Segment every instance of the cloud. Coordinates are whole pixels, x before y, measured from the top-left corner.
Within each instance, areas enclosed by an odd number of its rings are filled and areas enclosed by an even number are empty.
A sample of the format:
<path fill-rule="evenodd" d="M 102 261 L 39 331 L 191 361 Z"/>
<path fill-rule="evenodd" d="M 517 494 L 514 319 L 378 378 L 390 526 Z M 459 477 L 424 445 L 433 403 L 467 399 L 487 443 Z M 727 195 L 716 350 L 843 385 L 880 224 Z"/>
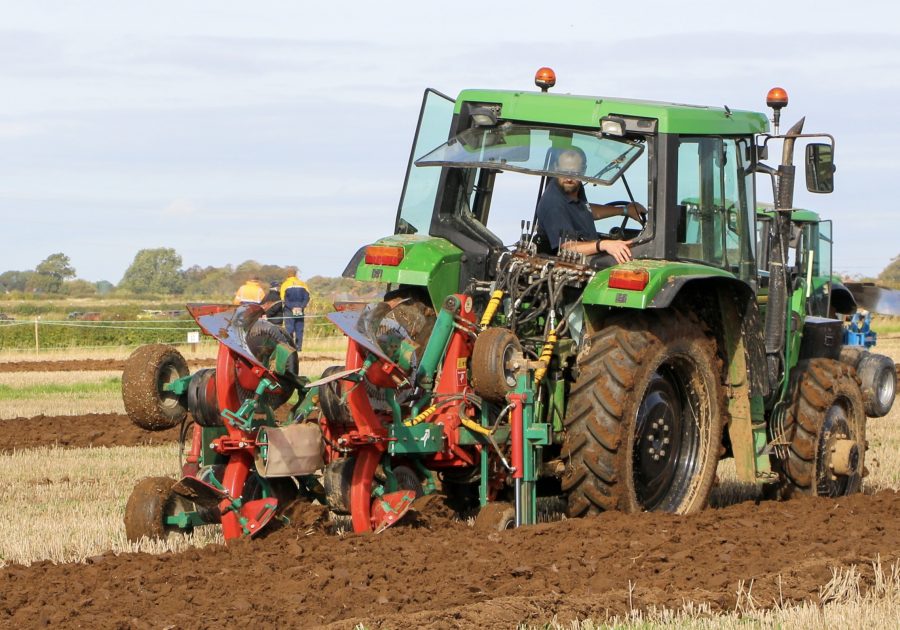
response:
<path fill-rule="evenodd" d="M 171 203 L 164 207 L 162 211 L 164 215 L 172 217 L 188 217 L 200 214 L 201 210 L 191 201 L 187 199 L 174 199 Z"/>

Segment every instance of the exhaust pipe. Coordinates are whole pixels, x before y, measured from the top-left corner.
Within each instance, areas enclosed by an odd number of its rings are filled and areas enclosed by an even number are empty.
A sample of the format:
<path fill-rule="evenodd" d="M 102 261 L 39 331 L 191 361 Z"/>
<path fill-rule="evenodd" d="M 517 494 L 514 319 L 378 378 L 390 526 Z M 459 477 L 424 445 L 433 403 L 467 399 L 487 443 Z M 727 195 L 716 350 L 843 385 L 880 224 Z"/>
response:
<path fill-rule="evenodd" d="M 801 118 L 788 132 L 784 140 L 782 162 L 777 171 L 777 189 L 775 197 L 775 211 L 774 228 L 776 237 L 771 248 L 768 262 L 769 278 L 769 293 L 766 317 L 766 335 L 765 340 L 771 392 L 775 391 L 784 371 L 783 361 L 785 337 L 788 316 L 786 309 L 789 280 L 787 265 L 787 257 L 791 224 L 790 212 L 793 206 L 795 171 L 793 161 L 795 138 L 801 134 L 805 118 Z"/>

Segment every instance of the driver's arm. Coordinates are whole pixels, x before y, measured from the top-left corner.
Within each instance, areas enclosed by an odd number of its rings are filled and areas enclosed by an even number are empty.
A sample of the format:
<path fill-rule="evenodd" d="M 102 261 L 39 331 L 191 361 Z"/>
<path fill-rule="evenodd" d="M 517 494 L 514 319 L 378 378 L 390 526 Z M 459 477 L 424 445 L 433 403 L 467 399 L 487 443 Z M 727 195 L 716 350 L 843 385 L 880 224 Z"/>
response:
<path fill-rule="evenodd" d="M 614 258 L 617 263 L 622 263 L 632 260 L 631 241 L 609 240 L 600 239 L 595 241 L 569 241 L 561 244 L 560 248 L 572 251 L 589 256 L 604 253 L 608 254 Z"/>
<path fill-rule="evenodd" d="M 632 202 L 623 207 L 591 203 L 590 205 L 593 218 L 597 220 L 615 216 L 625 216 L 624 212 L 627 212 L 627 216 L 636 220 L 641 221 L 641 215 L 645 215 L 647 211 L 644 206 L 636 202 Z"/>

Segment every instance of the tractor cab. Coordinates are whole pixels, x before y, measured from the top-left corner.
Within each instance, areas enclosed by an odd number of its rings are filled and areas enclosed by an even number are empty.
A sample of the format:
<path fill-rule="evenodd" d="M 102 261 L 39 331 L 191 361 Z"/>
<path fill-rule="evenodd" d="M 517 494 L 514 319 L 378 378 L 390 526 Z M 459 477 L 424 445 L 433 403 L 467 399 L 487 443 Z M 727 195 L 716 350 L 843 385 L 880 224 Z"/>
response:
<path fill-rule="evenodd" d="M 613 202 L 623 205 L 638 201 L 631 189 L 636 190 L 641 200 L 646 203 L 648 178 L 644 139 L 607 136 L 593 131 L 511 122 L 498 123 L 495 117 L 484 114 L 485 121 L 463 131 L 415 161 L 416 166 L 444 166 L 458 171 L 453 178 L 461 190 L 454 198 L 453 215 L 468 223 L 476 230 L 488 228 L 484 240 L 501 246 L 513 243 L 516 228 L 521 233 L 521 219 L 534 226 L 536 219 L 534 206 L 552 179 L 565 177 L 582 183 L 588 203 L 608 204 L 610 195 L 619 195 L 627 201 Z M 627 227 L 631 218 L 621 214 L 596 221 L 597 232 L 609 238 L 635 238 L 642 230 L 643 225 L 636 221 Z M 550 251 L 545 226 L 538 225 L 530 232 L 542 240 L 546 253 Z M 560 161 L 561 156 L 570 158 L 572 162 Z"/>
<path fill-rule="evenodd" d="M 535 79 L 542 91 L 463 90 L 454 100 L 434 90 L 426 90 L 392 235 L 360 249 L 344 273 L 359 280 L 425 288 L 436 308 L 445 296 L 465 289 L 472 280 L 497 279 L 496 261 L 507 252 L 524 249 L 553 258 L 559 253 L 553 245 L 571 238 L 562 232 L 550 240 L 535 211 L 543 193 L 559 177 L 580 181 L 588 204 L 616 208 L 594 212 L 593 230 L 579 230 L 576 240 L 629 240 L 633 259 L 648 261 L 649 284 L 663 285 L 670 274 L 687 278 L 673 263 L 752 287 L 756 281 L 754 168 L 757 160 L 755 137 L 768 129 L 768 120 L 760 114 L 722 108 L 547 92 L 546 68 Z M 585 255 L 579 262 L 597 273 L 618 266 L 610 255 Z M 583 157 L 583 168 L 574 173 L 558 165 L 558 155 L 574 150 Z M 391 265 L 372 251 L 395 247 Z M 625 208 L 634 203 L 647 211 L 635 216 Z M 651 297 L 637 300 L 646 308 Z"/>

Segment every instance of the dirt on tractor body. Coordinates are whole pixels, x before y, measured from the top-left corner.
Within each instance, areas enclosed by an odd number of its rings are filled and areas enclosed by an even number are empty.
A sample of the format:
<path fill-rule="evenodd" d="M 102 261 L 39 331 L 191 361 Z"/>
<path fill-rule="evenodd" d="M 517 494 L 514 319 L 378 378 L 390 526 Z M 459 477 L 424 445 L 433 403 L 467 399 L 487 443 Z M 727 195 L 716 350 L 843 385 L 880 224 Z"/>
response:
<path fill-rule="evenodd" d="M 887 565 L 900 556 L 900 495 L 890 491 L 870 496 L 856 495 L 836 500 L 805 498 L 784 502 L 745 503 L 688 516 L 613 513 L 482 535 L 467 524 L 434 517 L 416 520 L 378 534 L 336 536 L 323 533 L 321 509 L 310 506 L 294 511 L 294 522 L 264 538 L 166 555 L 133 554 L 97 556 L 84 564 L 12 566 L 0 570 L 0 626 L 44 625 L 151 628 L 210 628 L 239 625 L 350 628 L 362 621 L 367 628 L 513 627 L 520 622 L 542 624 L 554 618 L 560 622 L 664 606 L 679 609 L 685 601 L 708 603 L 714 611 L 734 608 L 741 581 L 759 606 L 818 600 L 819 588 L 831 580 L 831 567 L 866 566 L 878 557 Z"/>

